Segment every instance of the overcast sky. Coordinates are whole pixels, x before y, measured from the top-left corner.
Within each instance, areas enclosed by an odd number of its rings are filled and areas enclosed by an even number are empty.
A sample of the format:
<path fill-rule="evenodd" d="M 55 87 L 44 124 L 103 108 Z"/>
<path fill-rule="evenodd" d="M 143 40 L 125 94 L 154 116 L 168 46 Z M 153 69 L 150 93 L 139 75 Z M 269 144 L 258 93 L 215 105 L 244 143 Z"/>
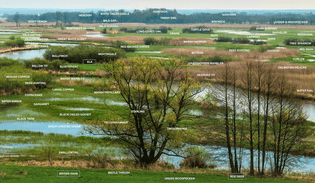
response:
<path fill-rule="evenodd" d="M 243 10 L 266 9 L 274 10 L 277 9 L 310 9 L 315 8 L 315 0 L 1 0 L 0 8 L 11 8 L 15 9 L 18 8 L 51 9 L 119 9 L 127 9 L 131 10 L 136 9 L 156 8 L 179 9 L 236 9 Z"/>

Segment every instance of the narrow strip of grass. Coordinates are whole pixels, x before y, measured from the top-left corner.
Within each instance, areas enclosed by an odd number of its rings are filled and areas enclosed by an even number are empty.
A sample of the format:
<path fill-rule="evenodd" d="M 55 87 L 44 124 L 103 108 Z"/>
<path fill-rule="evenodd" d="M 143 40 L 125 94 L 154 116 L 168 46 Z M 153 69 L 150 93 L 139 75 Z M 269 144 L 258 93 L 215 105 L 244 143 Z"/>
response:
<path fill-rule="evenodd" d="M 139 183 L 146 182 L 144 183 L 177 182 L 187 181 L 191 182 L 206 183 L 213 182 L 218 183 L 231 182 L 227 176 L 214 174 L 210 175 L 211 174 L 182 173 L 180 172 L 159 172 L 147 170 L 119 170 L 89 169 L 76 169 L 72 168 L 52 167 L 19 166 L 15 165 L 6 165 L 2 164 L 0 167 L 0 181 L 4 183 L 25 183 L 44 182 L 63 183 L 65 182 L 70 183 L 74 182 L 95 183 L 103 182 L 110 183 L 119 183 L 123 182 L 130 183 Z M 267 179 L 263 178 L 248 178 L 245 180 L 233 180 L 233 182 L 242 182 L 273 183 L 277 182 L 294 183 L 299 182 L 295 180 Z M 80 178 L 70 178 L 62 177 L 64 178 L 57 177 L 57 170 L 80 170 Z M 168 177 L 177 178 L 181 178 L 185 177 L 194 178 L 194 180 L 164 180 Z M 118 172 L 130 172 L 130 174 L 121 174 Z M 107 172 L 113 172 L 114 170 L 118 174 L 110 174 Z"/>

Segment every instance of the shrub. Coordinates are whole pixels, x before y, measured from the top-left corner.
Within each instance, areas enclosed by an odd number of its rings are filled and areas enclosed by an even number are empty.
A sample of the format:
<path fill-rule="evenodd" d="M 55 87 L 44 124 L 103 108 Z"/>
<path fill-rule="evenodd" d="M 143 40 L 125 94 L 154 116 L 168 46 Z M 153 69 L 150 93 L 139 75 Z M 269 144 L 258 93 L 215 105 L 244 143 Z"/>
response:
<path fill-rule="evenodd" d="M 4 43 L 6 47 L 16 47 L 17 46 L 15 41 L 13 40 L 6 40 Z"/>
<path fill-rule="evenodd" d="M 160 29 L 161 31 L 161 33 L 167 33 L 168 32 L 167 29 Z"/>
<path fill-rule="evenodd" d="M 34 70 L 38 70 L 42 69 L 47 70 L 61 70 L 65 71 L 69 69 L 61 69 L 60 66 L 61 65 L 69 64 L 63 60 L 61 60 L 57 59 L 52 61 L 47 61 L 49 60 L 38 58 L 34 58 L 36 59 L 26 60 L 24 63 L 26 68 L 32 69 Z M 34 65 L 43 65 L 43 67 L 31 67 Z"/>
<path fill-rule="evenodd" d="M 257 27 L 258 26 L 251 26 L 249 30 L 250 31 L 256 31 Z"/>
<path fill-rule="evenodd" d="M 106 34 L 107 33 L 107 29 L 105 27 L 101 32 L 102 34 Z"/>
<path fill-rule="evenodd" d="M 48 84 L 50 84 L 52 80 L 52 75 L 50 74 L 45 73 L 47 72 L 33 72 L 32 74 L 32 78 L 33 82 L 46 82 L 46 85 L 42 84 L 35 85 L 35 87 L 39 89 L 46 88 Z"/>
<path fill-rule="evenodd" d="M 205 168 L 212 167 L 215 165 L 209 165 L 211 164 L 210 159 L 211 161 L 210 153 L 206 151 L 203 147 L 191 146 L 187 148 L 186 147 L 186 152 L 185 154 L 187 158 L 183 160 L 180 164 L 180 167 L 197 168 Z"/>
<path fill-rule="evenodd" d="M 258 49 L 259 52 L 262 53 L 268 50 L 268 48 L 264 46 L 260 46 Z"/>
<path fill-rule="evenodd" d="M 5 57 L 0 57 L 0 68 L 7 66 L 16 65 L 23 65 L 20 61 Z"/>
<path fill-rule="evenodd" d="M 238 44 L 236 43 L 242 44 L 246 44 L 250 43 L 250 40 L 246 38 L 237 38 L 233 39 L 233 44 Z"/>
<path fill-rule="evenodd" d="M 170 27 L 162 26 L 161 25 L 159 29 L 163 30 L 162 29 L 168 30 L 172 30 L 172 28 Z"/>
<path fill-rule="evenodd" d="M 53 58 L 52 55 L 67 55 L 67 57 L 61 57 L 58 59 L 71 63 L 83 63 L 83 59 L 96 59 L 97 63 L 101 63 L 106 62 L 117 60 L 119 58 L 125 57 L 125 51 L 121 49 L 113 48 L 106 48 L 90 46 L 84 45 L 85 44 L 81 44 L 75 47 L 54 47 L 46 50 L 44 54 L 44 58 L 48 60 L 54 60 L 54 56 Z M 98 53 L 112 53 L 112 55 L 103 55 Z"/>
<path fill-rule="evenodd" d="M 212 34 L 213 32 L 213 30 L 204 26 L 197 26 L 199 27 L 190 28 L 186 28 L 182 29 L 182 32 L 185 33 L 197 33 Z M 200 29 L 200 30 L 192 30 L 195 28 Z M 204 29 L 206 28 L 206 29 L 210 29 L 208 30 L 201 30 Z"/>
<path fill-rule="evenodd" d="M 267 43 L 264 41 L 256 41 L 255 39 L 253 43 L 252 41 L 252 44 L 257 45 L 262 45 Z"/>
<path fill-rule="evenodd" d="M 186 159 L 184 159 L 180 164 L 181 169 L 182 167 L 193 168 L 207 168 L 208 166 L 202 159 L 194 157 L 193 158 L 191 157 Z"/>
<path fill-rule="evenodd" d="M 300 46 L 315 46 L 315 40 L 310 40 L 306 39 L 308 40 L 303 40 L 295 38 L 291 39 L 285 39 L 284 42 L 286 45 L 293 46 L 297 45 Z M 303 45 L 298 45 L 297 41 L 298 42 L 310 42 L 310 44 L 304 44 L 306 45 L 301 44 Z M 295 44 L 292 43 L 297 43 Z"/>
<path fill-rule="evenodd" d="M 218 39 L 216 39 L 216 42 L 231 42 L 234 40 L 232 38 L 228 37 L 218 37 Z"/>
<path fill-rule="evenodd" d="M 12 39 L 5 41 L 4 45 L 7 47 L 23 47 L 25 44 L 24 40 L 19 38 L 20 39 L 10 40 Z"/>
<path fill-rule="evenodd" d="M 113 48 L 122 49 L 126 52 L 135 52 L 136 48 L 129 48 L 126 46 L 133 46 L 128 43 L 123 41 L 116 40 L 118 41 L 112 43 L 111 45 Z M 125 46 L 127 47 L 124 47 Z"/>
<path fill-rule="evenodd" d="M 166 45 L 169 44 L 172 39 L 173 38 L 169 38 L 165 37 L 163 39 L 162 37 L 159 41 L 158 39 L 158 44 L 162 45 Z"/>
<path fill-rule="evenodd" d="M 127 32 L 129 30 L 126 28 L 120 28 L 119 31 Z"/>
<path fill-rule="evenodd" d="M 25 41 L 24 40 L 19 38 L 20 39 L 16 39 L 15 41 L 17 46 L 20 47 L 24 47 L 25 43 Z"/>
<path fill-rule="evenodd" d="M 6 77 L 0 77 L 0 92 L 6 94 L 20 94 L 32 91 L 35 89 L 40 88 L 44 88 L 50 83 L 52 79 L 52 75 L 42 72 L 32 72 L 27 69 L 22 65 L 12 65 L 8 66 L 2 67 L 0 69 L 0 75 L 4 76 L 6 74 L 11 73 L 15 73 L 26 74 L 24 73 L 32 74 L 32 78 L 31 79 L 21 80 L 8 80 L 4 78 Z M 25 84 L 25 82 L 32 82 L 30 81 L 37 82 L 46 82 L 46 85 Z"/>
<path fill-rule="evenodd" d="M 156 45 L 158 42 L 158 40 L 153 37 L 147 37 L 149 38 L 144 38 L 144 41 L 145 45 Z"/>

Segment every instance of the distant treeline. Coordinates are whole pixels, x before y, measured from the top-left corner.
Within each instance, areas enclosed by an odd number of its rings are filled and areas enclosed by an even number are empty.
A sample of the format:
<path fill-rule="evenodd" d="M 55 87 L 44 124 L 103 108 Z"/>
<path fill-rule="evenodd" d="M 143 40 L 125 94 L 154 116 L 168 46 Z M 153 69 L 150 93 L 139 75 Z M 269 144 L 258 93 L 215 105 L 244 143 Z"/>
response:
<path fill-rule="evenodd" d="M 158 24 L 165 23 L 169 24 L 174 23 L 178 24 L 193 23 L 216 23 L 235 24 L 252 23 L 269 24 L 280 23 L 293 25 L 296 24 L 315 24 L 315 17 L 313 13 L 302 14 L 294 13 L 276 13 L 260 14 L 247 14 L 246 12 L 236 13 L 225 12 L 219 13 L 196 13 L 189 15 L 179 13 L 175 10 L 163 9 L 147 9 L 145 10 L 135 10 L 132 12 L 127 12 L 123 10 L 115 11 L 101 11 L 88 13 L 74 12 L 51 12 L 38 15 L 39 14 L 25 14 L 5 15 L 8 22 L 25 22 L 39 20 L 44 20 L 48 22 L 57 22 L 59 21 L 69 23 L 73 22 L 96 23 L 115 23 L 132 22 L 152 24 Z"/>

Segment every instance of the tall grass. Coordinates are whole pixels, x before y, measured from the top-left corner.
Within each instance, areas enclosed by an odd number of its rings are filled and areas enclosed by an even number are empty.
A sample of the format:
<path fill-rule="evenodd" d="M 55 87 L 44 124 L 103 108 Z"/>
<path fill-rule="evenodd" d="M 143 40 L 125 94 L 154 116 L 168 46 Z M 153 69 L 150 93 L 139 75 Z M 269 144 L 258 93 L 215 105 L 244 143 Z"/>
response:
<path fill-rule="evenodd" d="M 34 91 L 34 90 L 44 88 L 48 86 L 52 80 L 52 76 L 51 75 L 44 72 L 40 72 L 30 71 L 23 66 L 24 65 L 16 64 L 18 65 L 13 65 L 5 66 L 0 68 L 0 95 L 14 95 L 26 93 Z M 5 78 L 6 73 L 7 74 L 12 74 L 10 73 L 23 74 L 31 74 L 33 78 L 22 80 L 18 79 L 14 80 L 9 80 Z M 25 82 L 46 82 L 46 84 L 45 85 L 39 84 L 38 85 L 32 84 L 25 84 Z"/>
<path fill-rule="evenodd" d="M 226 57 L 232 57 L 244 59 L 254 58 L 259 59 L 268 59 L 277 58 L 292 57 L 301 55 L 301 51 L 289 49 L 285 50 L 279 50 L 279 52 L 266 52 L 262 53 L 256 52 L 236 52 L 220 50 L 199 49 L 177 49 L 173 48 L 171 49 L 167 49 L 162 51 L 162 53 L 169 54 L 185 56 L 207 57 L 217 56 Z M 203 53 L 201 54 L 193 54 L 196 52 Z"/>

